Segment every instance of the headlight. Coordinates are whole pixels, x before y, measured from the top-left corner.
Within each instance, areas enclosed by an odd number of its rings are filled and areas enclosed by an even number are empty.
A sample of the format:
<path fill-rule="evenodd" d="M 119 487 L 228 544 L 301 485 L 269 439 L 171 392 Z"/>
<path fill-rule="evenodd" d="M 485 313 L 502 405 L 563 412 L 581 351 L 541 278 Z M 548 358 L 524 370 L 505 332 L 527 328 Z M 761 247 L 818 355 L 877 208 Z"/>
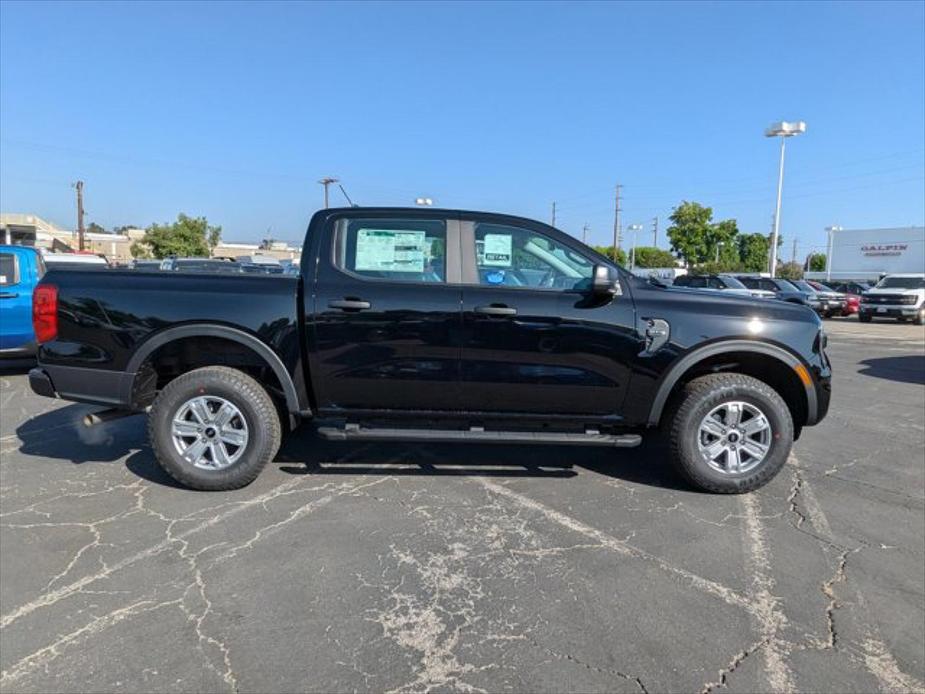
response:
<path fill-rule="evenodd" d="M 918 299 L 917 295 L 907 295 L 903 297 L 902 302 L 904 304 L 913 305 L 917 303 Z"/>

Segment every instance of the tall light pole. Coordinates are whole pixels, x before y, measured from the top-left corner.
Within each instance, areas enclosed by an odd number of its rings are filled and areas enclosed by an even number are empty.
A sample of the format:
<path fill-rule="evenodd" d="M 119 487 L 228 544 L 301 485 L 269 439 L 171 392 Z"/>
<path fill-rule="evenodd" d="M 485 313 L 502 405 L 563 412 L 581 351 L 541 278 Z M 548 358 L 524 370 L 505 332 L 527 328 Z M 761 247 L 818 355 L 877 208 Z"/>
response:
<path fill-rule="evenodd" d="M 636 233 L 644 228 L 641 224 L 632 224 L 627 227 L 627 230 L 633 233 L 633 237 L 630 260 L 630 270 L 634 269 L 635 263 L 636 239 Z"/>
<path fill-rule="evenodd" d="M 324 207 L 326 210 L 329 206 L 329 194 L 328 190 L 330 185 L 334 183 L 338 183 L 339 179 L 331 177 L 324 177 L 317 182 L 324 187 Z"/>
<path fill-rule="evenodd" d="M 780 150 L 779 173 L 777 191 L 776 211 L 774 218 L 774 226 L 772 234 L 769 265 L 769 271 L 772 278 L 776 276 L 777 245 L 778 241 L 783 179 L 785 151 L 785 142 L 787 138 L 805 133 L 806 125 L 804 121 L 790 122 L 782 121 L 773 124 L 765 130 L 765 137 L 780 137 Z"/>
<path fill-rule="evenodd" d="M 826 279 L 828 282 L 831 278 L 832 259 L 834 248 L 834 233 L 842 231 L 843 227 L 837 225 L 833 225 L 825 228 L 828 233 L 828 237 L 826 259 Z"/>
<path fill-rule="evenodd" d="M 724 242 L 721 241 L 717 243 L 717 244 L 715 252 L 715 264 L 719 264 L 719 260 L 720 248 L 724 246 Z"/>

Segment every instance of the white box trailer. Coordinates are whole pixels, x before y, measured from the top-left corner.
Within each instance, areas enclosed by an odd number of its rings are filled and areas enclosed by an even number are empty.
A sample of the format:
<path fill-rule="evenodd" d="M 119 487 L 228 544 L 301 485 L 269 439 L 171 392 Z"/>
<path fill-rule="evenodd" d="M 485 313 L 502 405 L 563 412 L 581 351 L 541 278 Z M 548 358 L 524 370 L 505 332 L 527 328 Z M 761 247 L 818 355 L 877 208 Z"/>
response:
<path fill-rule="evenodd" d="M 826 271 L 806 272 L 805 276 L 810 279 L 823 280 L 861 280 L 876 281 L 885 274 L 902 273 L 925 273 L 925 226 L 850 230 L 844 229 L 832 232 L 831 247 Z"/>

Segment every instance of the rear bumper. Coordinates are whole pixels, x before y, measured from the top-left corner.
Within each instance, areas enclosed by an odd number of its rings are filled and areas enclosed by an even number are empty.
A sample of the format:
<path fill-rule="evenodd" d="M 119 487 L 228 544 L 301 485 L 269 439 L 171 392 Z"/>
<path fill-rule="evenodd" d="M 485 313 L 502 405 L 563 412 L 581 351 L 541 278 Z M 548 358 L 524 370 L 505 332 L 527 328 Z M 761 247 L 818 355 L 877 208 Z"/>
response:
<path fill-rule="evenodd" d="M 0 349 L 0 360 L 7 359 L 21 359 L 35 357 L 37 348 L 36 342 L 32 341 L 22 345 L 12 348 Z"/>
<path fill-rule="evenodd" d="M 58 397 L 75 401 L 130 409 L 133 378 L 134 374 L 114 371 L 55 365 L 41 365 L 29 371 L 30 386 L 35 393 L 47 397 Z"/>
<path fill-rule="evenodd" d="M 28 377 L 30 386 L 33 392 L 44 397 L 57 397 L 57 394 L 49 376 L 42 368 L 34 368 L 29 371 Z"/>

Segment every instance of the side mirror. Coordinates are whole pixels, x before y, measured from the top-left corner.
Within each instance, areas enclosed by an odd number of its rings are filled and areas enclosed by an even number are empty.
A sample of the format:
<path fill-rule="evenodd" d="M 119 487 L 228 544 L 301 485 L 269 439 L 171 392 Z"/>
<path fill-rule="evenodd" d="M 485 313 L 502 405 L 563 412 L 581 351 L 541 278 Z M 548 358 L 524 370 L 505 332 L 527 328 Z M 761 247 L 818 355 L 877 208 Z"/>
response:
<path fill-rule="evenodd" d="M 594 295 L 599 296 L 608 296 L 612 297 L 620 294 L 620 287 L 618 278 L 613 270 L 605 265 L 595 265 L 593 269 L 591 290 Z"/>

